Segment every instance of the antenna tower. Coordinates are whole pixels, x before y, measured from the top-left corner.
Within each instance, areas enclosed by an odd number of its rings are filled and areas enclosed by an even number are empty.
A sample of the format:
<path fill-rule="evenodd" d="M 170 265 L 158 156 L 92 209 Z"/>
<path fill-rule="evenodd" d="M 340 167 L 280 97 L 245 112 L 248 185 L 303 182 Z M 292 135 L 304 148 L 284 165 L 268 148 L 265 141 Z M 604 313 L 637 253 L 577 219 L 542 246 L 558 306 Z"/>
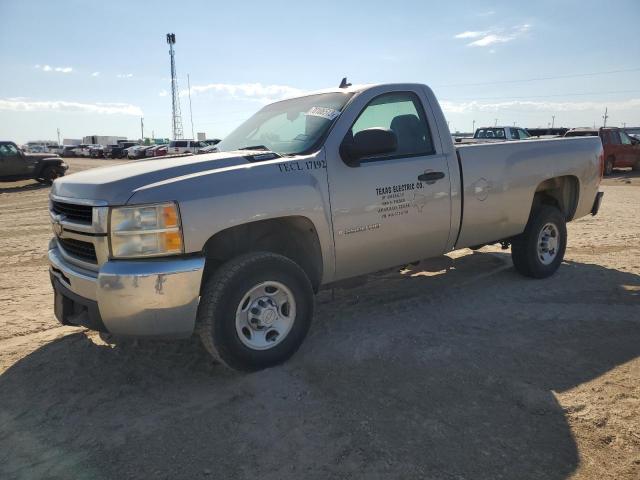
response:
<path fill-rule="evenodd" d="M 168 33 L 166 36 L 166 40 L 170 47 L 169 52 L 170 56 L 171 78 L 172 115 L 172 134 L 174 140 L 183 138 L 183 131 L 178 86 L 175 64 L 175 58 L 174 45 L 176 42 L 176 38 L 174 33 Z"/>

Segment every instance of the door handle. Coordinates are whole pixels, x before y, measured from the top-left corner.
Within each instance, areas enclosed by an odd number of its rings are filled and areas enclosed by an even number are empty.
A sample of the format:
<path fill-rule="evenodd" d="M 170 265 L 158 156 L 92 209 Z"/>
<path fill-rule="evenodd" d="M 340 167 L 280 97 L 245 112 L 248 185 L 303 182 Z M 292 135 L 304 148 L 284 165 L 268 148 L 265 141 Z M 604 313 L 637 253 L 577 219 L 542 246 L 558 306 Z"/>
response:
<path fill-rule="evenodd" d="M 445 173 L 443 172 L 427 172 L 418 176 L 418 180 L 424 182 L 434 182 L 445 177 Z"/>

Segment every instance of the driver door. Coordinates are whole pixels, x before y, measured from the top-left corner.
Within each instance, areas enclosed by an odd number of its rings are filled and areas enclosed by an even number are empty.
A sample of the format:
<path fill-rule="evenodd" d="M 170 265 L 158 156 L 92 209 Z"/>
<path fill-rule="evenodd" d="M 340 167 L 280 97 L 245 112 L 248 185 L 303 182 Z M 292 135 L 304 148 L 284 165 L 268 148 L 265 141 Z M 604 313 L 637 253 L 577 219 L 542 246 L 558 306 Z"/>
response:
<path fill-rule="evenodd" d="M 341 141 L 350 141 L 357 132 L 371 128 L 382 128 L 392 130 L 399 141 L 395 151 L 372 158 L 363 158 L 357 167 L 345 164 L 339 152 L 332 151 L 328 154 L 339 158 L 329 159 L 329 186 L 336 258 L 336 279 L 347 278 L 404 264 L 444 253 L 450 232 L 451 189 L 446 155 L 438 151 L 439 145 L 432 136 L 433 115 L 424 106 L 418 91 L 399 91 L 377 95 L 364 106 L 344 136 Z"/>

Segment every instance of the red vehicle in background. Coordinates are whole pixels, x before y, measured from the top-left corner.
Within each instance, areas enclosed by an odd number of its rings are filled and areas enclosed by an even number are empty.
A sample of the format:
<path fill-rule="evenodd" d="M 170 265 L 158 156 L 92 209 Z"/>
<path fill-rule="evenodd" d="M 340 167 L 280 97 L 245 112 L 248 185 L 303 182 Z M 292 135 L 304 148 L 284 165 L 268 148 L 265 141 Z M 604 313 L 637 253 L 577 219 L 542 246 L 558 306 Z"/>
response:
<path fill-rule="evenodd" d="M 578 128 L 570 130 L 564 135 L 565 137 L 588 136 L 599 136 L 602 142 L 604 150 L 604 175 L 611 175 L 614 168 L 621 168 L 630 167 L 635 171 L 640 170 L 640 140 L 629 136 L 623 129 L 612 127 L 604 127 L 598 129 L 582 128 Z"/>
<path fill-rule="evenodd" d="M 153 152 L 155 157 L 167 155 L 167 145 L 163 145 L 158 147 Z"/>

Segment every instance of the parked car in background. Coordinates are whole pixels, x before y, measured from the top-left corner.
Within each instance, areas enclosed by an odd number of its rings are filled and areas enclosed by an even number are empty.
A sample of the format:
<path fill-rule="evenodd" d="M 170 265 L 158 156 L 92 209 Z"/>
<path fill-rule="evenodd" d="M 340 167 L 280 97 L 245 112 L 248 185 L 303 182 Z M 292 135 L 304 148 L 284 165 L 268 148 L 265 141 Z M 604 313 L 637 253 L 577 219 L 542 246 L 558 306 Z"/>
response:
<path fill-rule="evenodd" d="M 526 128 L 527 133 L 533 137 L 538 137 L 542 138 L 543 137 L 548 138 L 561 137 L 570 129 L 563 127 L 550 127 L 546 128 Z"/>
<path fill-rule="evenodd" d="M 103 158 L 104 156 L 104 152 L 105 146 L 101 145 L 96 145 L 98 146 L 91 146 L 89 149 L 89 157 L 94 158 Z"/>
<path fill-rule="evenodd" d="M 499 142 L 515 140 L 524 140 L 529 139 L 532 137 L 524 128 L 503 126 L 498 126 L 494 127 L 483 127 L 476 129 L 473 138 L 455 138 L 456 143 L 484 143 Z"/>
<path fill-rule="evenodd" d="M 126 158 L 128 153 L 124 151 L 131 147 L 138 145 L 138 142 L 132 141 L 122 141 L 115 144 L 107 145 L 104 150 L 104 157 L 117 159 L 118 158 Z"/>
<path fill-rule="evenodd" d="M 611 175 L 614 168 L 621 168 L 630 167 L 634 170 L 640 170 L 640 140 L 630 137 L 624 130 L 614 127 L 603 127 L 598 129 L 586 128 L 579 128 L 573 129 L 567 132 L 563 137 L 595 136 L 599 136 L 602 142 L 604 150 L 604 175 Z"/>
<path fill-rule="evenodd" d="M 203 142 L 187 139 L 185 140 L 174 140 L 169 143 L 168 152 L 170 154 L 174 154 L 191 153 L 195 154 L 199 152 L 199 150 L 207 145 Z"/>
<path fill-rule="evenodd" d="M 154 156 L 156 157 L 163 156 L 167 155 L 168 145 L 163 145 L 159 147 L 154 151 Z"/>
<path fill-rule="evenodd" d="M 90 157 L 90 152 L 92 148 L 99 147 L 99 145 L 92 144 L 86 145 L 88 144 L 83 144 L 76 147 L 75 152 L 76 152 L 76 156 L 82 157 L 86 157 L 86 158 Z"/>
<path fill-rule="evenodd" d="M 214 153 L 218 151 L 218 149 L 216 145 L 208 145 L 208 146 L 201 148 L 198 153 L 200 154 L 209 153 Z"/>
<path fill-rule="evenodd" d="M 147 150 L 154 147 L 155 146 L 144 145 L 141 145 L 128 149 L 127 158 L 132 159 L 136 159 L 145 158 Z"/>
<path fill-rule="evenodd" d="M 60 153 L 60 156 L 65 157 L 76 157 L 75 150 L 78 147 L 75 145 L 63 145 L 62 149 Z"/>
<path fill-rule="evenodd" d="M 200 142 L 205 144 L 208 146 L 214 146 L 218 144 L 221 140 L 222 139 L 207 139 L 203 141 Z"/>
<path fill-rule="evenodd" d="M 148 157 L 152 157 L 156 156 L 156 154 L 157 150 L 161 148 L 166 147 L 166 145 L 155 145 L 150 148 L 148 148 L 145 152 L 145 156 Z"/>
<path fill-rule="evenodd" d="M 14 181 L 30 179 L 34 179 L 41 183 L 51 184 L 55 178 L 63 176 L 69 167 L 57 154 L 24 152 L 13 142 L 6 141 L 0 141 L 0 181 Z"/>
<path fill-rule="evenodd" d="M 86 144 L 78 144 L 80 145 L 76 145 L 72 150 L 73 154 L 77 157 L 81 157 L 83 156 L 82 153 L 83 149 L 88 148 L 88 145 Z"/>

